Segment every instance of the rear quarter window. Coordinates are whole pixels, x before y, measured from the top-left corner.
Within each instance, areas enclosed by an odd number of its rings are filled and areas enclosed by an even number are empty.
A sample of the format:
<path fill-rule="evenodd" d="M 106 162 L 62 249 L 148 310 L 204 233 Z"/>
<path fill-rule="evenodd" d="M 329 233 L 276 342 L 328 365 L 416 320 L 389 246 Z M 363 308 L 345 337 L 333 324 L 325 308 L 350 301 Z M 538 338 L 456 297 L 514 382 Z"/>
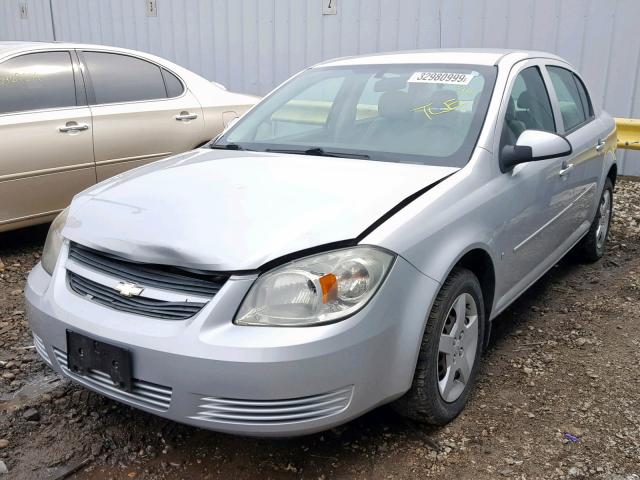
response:
<path fill-rule="evenodd" d="M 166 89 L 167 97 L 172 98 L 180 96 L 184 92 L 184 88 L 180 80 L 173 74 L 165 69 L 162 69 L 162 75 L 165 85 Z"/>

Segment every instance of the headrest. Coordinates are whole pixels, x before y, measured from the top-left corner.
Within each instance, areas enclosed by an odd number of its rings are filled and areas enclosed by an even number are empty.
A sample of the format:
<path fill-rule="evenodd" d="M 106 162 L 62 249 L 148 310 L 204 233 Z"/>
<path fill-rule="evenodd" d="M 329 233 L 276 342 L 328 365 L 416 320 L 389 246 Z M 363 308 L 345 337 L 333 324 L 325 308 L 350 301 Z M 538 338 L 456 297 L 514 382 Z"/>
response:
<path fill-rule="evenodd" d="M 529 91 L 525 90 L 519 96 L 517 100 L 517 104 L 518 108 L 528 110 L 535 106 L 536 101 L 535 100 Z"/>
<path fill-rule="evenodd" d="M 421 83 L 409 83 L 407 90 L 413 100 L 414 104 L 421 104 L 423 105 L 429 103 L 433 92 L 436 86 L 435 84 Z"/>
<path fill-rule="evenodd" d="M 386 77 L 388 78 L 383 78 L 377 81 L 374 86 L 374 92 L 385 92 L 395 90 L 399 90 L 404 89 L 407 85 L 407 79 L 404 77 Z"/>
<path fill-rule="evenodd" d="M 456 91 L 452 90 L 448 90 L 444 89 L 445 90 L 438 90 L 434 92 L 431 98 L 431 102 L 434 109 L 443 107 L 446 102 L 453 100 L 457 103 L 453 104 L 457 106 L 458 96 Z"/>
<path fill-rule="evenodd" d="M 378 111 L 380 116 L 390 119 L 408 119 L 411 115 L 411 111 L 412 107 L 409 96 L 406 92 L 396 91 L 389 91 L 382 94 L 380 97 L 378 105 Z"/>

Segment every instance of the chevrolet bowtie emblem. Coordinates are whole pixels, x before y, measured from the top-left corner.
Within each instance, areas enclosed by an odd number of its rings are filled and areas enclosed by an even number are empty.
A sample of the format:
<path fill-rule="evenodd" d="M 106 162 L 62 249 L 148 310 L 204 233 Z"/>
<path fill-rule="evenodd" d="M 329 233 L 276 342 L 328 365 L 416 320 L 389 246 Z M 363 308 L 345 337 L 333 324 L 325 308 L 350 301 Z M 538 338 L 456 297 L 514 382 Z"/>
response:
<path fill-rule="evenodd" d="M 124 282 L 120 282 L 115 288 L 121 296 L 128 297 L 138 296 L 142 293 L 144 289 L 132 283 Z"/>

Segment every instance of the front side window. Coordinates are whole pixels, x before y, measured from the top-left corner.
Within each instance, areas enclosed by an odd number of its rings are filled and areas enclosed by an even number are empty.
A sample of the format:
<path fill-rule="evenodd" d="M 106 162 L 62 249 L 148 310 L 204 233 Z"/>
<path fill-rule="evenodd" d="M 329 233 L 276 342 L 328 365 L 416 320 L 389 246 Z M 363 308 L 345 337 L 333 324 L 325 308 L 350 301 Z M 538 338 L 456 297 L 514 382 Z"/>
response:
<path fill-rule="evenodd" d="M 492 66 L 431 64 L 390 64 L 386 65 L 358 65 L 317 67 L 310 69 L 289 81 L 257 106 L 217 141 L 217 145 L 233 144 L 239 148 L 262 151 L 277 150 L 300 152 L 312 149 L 316 152 L 389 161 L 461 167 L 468 162 L 483 123 L 496 75 L 496 68 Z"/>
<path fill-rule="evenodd" d="M 76 106 L 76 92 L 70 52 L 43 52 L 23 55 L 15 57 L 0 63 L 0 114 L 7 113 Z"/>
<path fill-rule="evenodd" d="M 590 106 L 584 104 L 586 100 L 586 91 L 584 101 L 581 96 L 575 76 L 571 71 L 560 67 L 552 66 L 547 67 L 559 104 L 560 109 L 564 124 L 564 128 L 567 132 L 572 130 L 584 123 L 591 115 L 589 114 Z"/>
<path fill-rule="evenodd" d="M 501 136 L 500 150 L 506 145 L 515 145 L 520 134 L 526 130 L 536 130 L 556 132 L 551 104 L 540 70 L 536 67 L 528 67 L 520 72 L 514 82 L 508 101 L 503 128 Z"/>
<path fill-rule="evenodd" d="M 83 52 L 83 56 L 88 69 L 95 98 L 93 99 L 92 104 L 103 104 L 150 100 L 167 98 L 167 91 L 160 67 L 154 64 L 131 56 L 102 52 Z"/>

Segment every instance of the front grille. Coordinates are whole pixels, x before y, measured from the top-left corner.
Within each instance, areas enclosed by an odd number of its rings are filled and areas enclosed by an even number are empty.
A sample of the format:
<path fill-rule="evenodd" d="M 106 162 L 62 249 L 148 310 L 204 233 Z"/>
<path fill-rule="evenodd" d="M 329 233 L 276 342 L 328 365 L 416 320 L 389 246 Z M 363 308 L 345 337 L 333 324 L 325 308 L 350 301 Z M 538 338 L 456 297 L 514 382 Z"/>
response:
<path fill-rule="evenodd" d="M 118 310 L 134 314 L 153 317 L 170 320 L 177 320 L 186 319 L 194 315 L 203 308 L 206 303 L 198 302 L 172 302 L 140 297 L 124 297 L 120 295 L 113 289 L 83 277 L 71 271 L 67 271 L 69 285 L 74 292 L 96 303 Z"/>
<path fill-rule="evenodd" d="M 78 382 L 99 392 L 122 402 L 157 411 L 167 411 L 170 405 L 172 396 L 172 388 L 152 383 L 137 379 L 133 379 L 133 387 L 132 392 L 126 392 L 115 387 L 109 375 L 103 372 L 95 370 L 91 370 L 87 375 L 79 375 L 70 371 L 68 367 L 66 353 L 54 347 L 54 352 L 56 360 L 64 373 Z"/>
<path fill-rule="evenodd" d="M 323 394 L 291 399 L 269 400 L 245 400 L 225 398 L 203 397 L 197 413 L 191 419 L 220 423 L 266 425 L 272 425 L 310 421 L 316 420 L 340 413 L 348 407 L 352 397 L 353 387 L 349 386 L 339 390 Z"/>
<path fill-rule="evenodd" d="M 203 297 L 213 297 L 222 287 L 228 278 L 228 275 L 192 271 L 169 266 L 138 263 L 94 250 L 76 243 L 72 242 L 69 251 L 69 258 L 93 270 L 98 271 L 125 281 L 132 282 L 138 285 Z"/>

